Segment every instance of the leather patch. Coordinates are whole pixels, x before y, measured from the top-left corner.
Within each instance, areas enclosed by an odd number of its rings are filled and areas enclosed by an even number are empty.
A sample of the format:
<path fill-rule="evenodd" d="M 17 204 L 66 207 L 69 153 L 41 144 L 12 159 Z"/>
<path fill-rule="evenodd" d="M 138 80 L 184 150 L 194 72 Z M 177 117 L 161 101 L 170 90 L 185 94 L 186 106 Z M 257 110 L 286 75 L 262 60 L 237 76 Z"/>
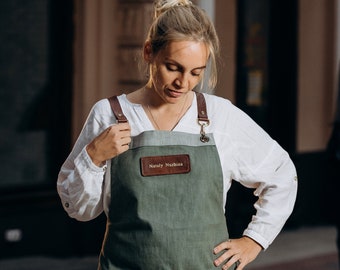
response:
<path fill-rule="evenodd" d="M 190 172 L 191 169 L 190 164 L 190 159 L 189 155 L 184 154 L 182 155 L 158 156 L 141 157 L 141 172 L 143 176 L 171 175 L 172 174 L 184 174 Z"/>

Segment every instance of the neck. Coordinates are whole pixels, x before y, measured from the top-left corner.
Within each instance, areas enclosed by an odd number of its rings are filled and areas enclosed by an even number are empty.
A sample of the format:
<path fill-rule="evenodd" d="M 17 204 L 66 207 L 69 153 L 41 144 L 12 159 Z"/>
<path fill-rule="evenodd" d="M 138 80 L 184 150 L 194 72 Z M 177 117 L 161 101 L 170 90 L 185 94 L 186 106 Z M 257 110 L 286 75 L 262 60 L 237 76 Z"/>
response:
<path fill-rule="evenodd" d="M 142 104 L 146 113 L 147 114 L 155 129 L 160 130 L 173 130 L 177 125 L 188 109 L 190 107 L 192 98 L 189 98 L 189 96 L 192 97 L 192 92 L 188 92 L 182 101 L 175 104 L 165 103 L 158 103 L 152 100 L 152 98 L 148 98 L 148 95 L 145 95 L 145 100 Z"/>

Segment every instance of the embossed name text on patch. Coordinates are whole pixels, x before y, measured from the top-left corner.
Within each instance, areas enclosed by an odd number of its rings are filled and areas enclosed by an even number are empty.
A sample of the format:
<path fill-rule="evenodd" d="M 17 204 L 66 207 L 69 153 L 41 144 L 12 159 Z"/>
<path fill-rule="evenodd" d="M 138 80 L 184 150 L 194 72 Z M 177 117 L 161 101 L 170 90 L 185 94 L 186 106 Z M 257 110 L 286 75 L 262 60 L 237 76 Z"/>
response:
<path fill-rule="evenodd" d="M 184 154 L 182 155 L 156 156 L 141 157 L 141 172 L 143 176 L 169 175 L 172 174 L 182 174 L 190 172 L 190 160 L 189 155 Z"/>

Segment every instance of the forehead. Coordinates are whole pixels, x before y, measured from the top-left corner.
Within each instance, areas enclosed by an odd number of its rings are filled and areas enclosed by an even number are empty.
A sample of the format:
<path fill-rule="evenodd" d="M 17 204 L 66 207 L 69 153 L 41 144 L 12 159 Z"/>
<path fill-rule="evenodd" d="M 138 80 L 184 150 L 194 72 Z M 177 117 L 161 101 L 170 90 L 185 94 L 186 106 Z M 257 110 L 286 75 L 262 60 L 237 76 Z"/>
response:
<path fill-rule="evenodd" d="M 191 41 L 173 41 L 168 44 L 160 54 L 164 57 L 169 60 L 173 60 L 181 64 L 192 63 L 189 65 L 205 66 L 208 59 L 209 54 L 208 49 L 205 43 L 201 42 Z"/>

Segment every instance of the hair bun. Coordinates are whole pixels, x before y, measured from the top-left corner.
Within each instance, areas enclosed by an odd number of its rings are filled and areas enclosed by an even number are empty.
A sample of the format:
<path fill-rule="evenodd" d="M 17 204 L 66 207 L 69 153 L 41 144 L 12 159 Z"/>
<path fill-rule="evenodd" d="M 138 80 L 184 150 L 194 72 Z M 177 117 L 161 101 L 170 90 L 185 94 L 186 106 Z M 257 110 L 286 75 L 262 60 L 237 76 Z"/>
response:
<path fill-rule="evenodd" d="M 156 18 L 167 10 L 173 7 L 178 6 L 188 6 L 192 5 L 192 2 L 189 0 L 157 0 L 154 2 L 155 8 L 155 16 Z"/>

